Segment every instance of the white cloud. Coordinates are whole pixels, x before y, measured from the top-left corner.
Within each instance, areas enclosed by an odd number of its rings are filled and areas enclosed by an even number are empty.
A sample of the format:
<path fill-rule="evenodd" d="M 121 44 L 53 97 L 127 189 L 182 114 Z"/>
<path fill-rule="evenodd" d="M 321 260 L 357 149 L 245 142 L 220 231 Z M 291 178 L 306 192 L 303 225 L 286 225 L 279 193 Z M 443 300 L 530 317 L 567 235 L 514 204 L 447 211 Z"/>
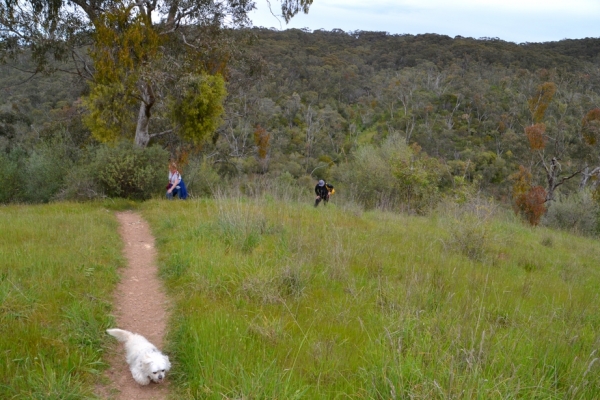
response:
<path fill-rule="evenodd" d="M 552 41 L 567 38 L 599 37 L 598 21 L 600 21 L 600 1 L 596 0 L 520 0 L 456 0 L 451 2 L 439 0 L 315 0 L 308 15 L 299 15 L 293 18 L 289 25 L 269 14 L 266 0 L 256 0 L 259 11 L 253 14 L 254 26 L 274 27 L 278 29 L 295 28 L 323 29 L 328 30 L 337 28 L 347 31 L 363 30 L 370 31 L 384 31 L 396 34 L 411 34 L 434 33 L 452 36 L 459 35 L 469 37 L 498 37 L 504 40 L 519 42 Z M 280 14 L 280 4 L 275 0 L 271 0 L 274 13 Z"/>
<path fill-rule="evenodd" d="M 500 10 L 514 12 L 536 12 L 540 11 L 555 12 L 559 12 L 571 14 L 577 14 L 600 13 L 600 3 L 596 0 L 572 0 L 568 1 L 560 0 L 457 0 L 453 1 L 441 0 L 373 0 L 367 2 L 360 0 L 315 0 L 313 5 L 320 3 L 329 7 L 342 8 L 349 8 L 367 10 L 385 9 L 410 10 L 437 10 L 441 9 L 452 10 L 462 9 L 479 10 Z"/>

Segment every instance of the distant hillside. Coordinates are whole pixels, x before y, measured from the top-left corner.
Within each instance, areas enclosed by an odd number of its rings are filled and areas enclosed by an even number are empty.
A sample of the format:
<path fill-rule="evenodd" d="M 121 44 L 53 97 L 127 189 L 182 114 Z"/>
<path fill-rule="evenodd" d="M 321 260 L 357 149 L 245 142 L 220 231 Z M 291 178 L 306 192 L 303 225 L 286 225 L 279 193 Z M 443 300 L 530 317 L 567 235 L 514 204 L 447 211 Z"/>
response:
<path fill-rule="evenodd" d="M 558 42 L 517 44 L 493 38 L 478 39 L 431 34 L 421 35 L 391 35 L 384 32 L 303 31 L 295 29 L 283 31 L 256 28 L 230 33 L 239 38 L 227 74 L 229 94 L 223 123 L 211 142 L 193 150 L 194 158 L 209 155 L 213 166 L 221 176 L 280 175 L 287 172 L 295 180 L 320 177 L 342 181 L 341 172 L 360 147 L 381 145 L 390 134 L 400 135 L 417 150 L 440 161 L 447 181 L 459 178 L 498 198 L 509 200 L 512 192 L 511 176 L 522 166 L 532 174 L 531 185 L 547 186 L 545 166 L 552 157 L 560 161 L 560 178 L 573 175 L 559 190 L 565 193 L 577 190 L 580 181 L 579 170 L 600 166 L 600 152 L 594 140 L 597 120 L 584 124 L 600 105 L 600 39 L 563 40 Z M 77 146 L 93 144 L 86 129 L 80 122 L 81 108 L 74 103 L 85 90 L 85 83 L 66 75 L 30 78 L 27 74 L 4 66 L 0 71 L 0 87 L 5 95 L 0 106 L 0 144 L 7 153 L 17 147 L 29 151 L 40 138 L 53 137 L 58 130 L 66 130 Z M 543 139 L 545 159 L 533 150 L 524 129 L 535 123 L 544 124 Z M 156 140 L 176 156 L 191 147 L 174 136 L 164 135 Z M 541 110 L 536 103 L 543 87 L 554 89 Z M 26 62 L 15 67 L 27 70 Z"/>
<path fill-rule="evenodd" d="M 272 133 L 270 166 L 280 170 L 288 162 L 280 159 L 295 154 L 304 155 L 304 165 L 291 171 L 296 177 L 319 166 L 319 160 L 343 161 L 359 144 L 378 143 L 391 132 L 401 132 L 409 143 L 416 143 L 429 154 L 446 161 L 454 174 L 463 175 L 499 196 L 509 195 L 508 178 L 521 164 L 532 170 L 535 178 L 543 185 L 545 172 L 540 172 L 539 157 L 530 151 L 524 129 L 535 121 L 529 103 L 545 82 L 557 88 L 540 121 L 545 124 L 548 143 L 547 152 L 572 164 L 597 163 L 598 149 L 585 146 L 582 139 L 582 118 L 600 104 L 600 74 L 597 67 L 600 39 L 567 40 L 558 42 L 517 44 L 494 39 L 451 38 L 443 35 L 390 35 L 384 32 L 304 31 L 300 30 L 276 31 L 254 28 L 255 45 L 245 50 L 262 69 L 262 76 L 249 76 L 241 67 L 231 76 L 229 115 L 243 115 L 248 127 L 259 125 Z M 221 133 L 231 143 L 253 131 L 232 120 Z"/>
<path fill-rule="evenodd" d="M 557 42 L 535 43 L 527 43 L 526 46 L 533 49 L 533 50 L 540 49 L 550 50 L 567 56 L 595 62 L 597 63 L 599 59 L 600 49 L 600 38 L 587 38 L 583 39 L 565 39 Z"/>
<path fill-rule="evenodd" d="M 409 67 L 415 66 L 418 60 L 426 60 L 444 68 L 459 60 L 465 59 L 496 65 L 524 68 L 533 70 L 541 68 L 565 68 L 574 69 L 583 67 L 582 61 L 596 61 L 600 50 L 600 39 L 565 40 L 557 42 L 515 44 L 495 38 L 472 39 L 458 36 L 454 38 L 444 35 L 431 34 L 413 35 L 392 35 L 385 32 L 375 32 L 365 31 L 345 32 L 340 30 L 328 31 L 321 30 L 310 33 L 293 29 L 281 32 L 264 29 L 252 29 L 261 41 L 285 43 L 291 48 L 303 49 L 314 54 L 337 53 L 358 54 L 365 58 L 365 62 L 378 70 L 383 69 Z M 270 47 L 262 44 L 256 49 L 266 56 L 273 55 L 270 51 Z"/>

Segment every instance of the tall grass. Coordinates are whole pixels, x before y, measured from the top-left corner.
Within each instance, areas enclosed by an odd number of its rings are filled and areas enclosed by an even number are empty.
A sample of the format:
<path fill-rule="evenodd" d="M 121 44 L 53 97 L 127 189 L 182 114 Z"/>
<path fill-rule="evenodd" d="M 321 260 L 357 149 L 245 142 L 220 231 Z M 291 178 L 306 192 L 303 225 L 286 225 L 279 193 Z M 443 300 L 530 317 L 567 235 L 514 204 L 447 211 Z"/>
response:
<path fill-rule="evenodd" d="M 114 215 L 100 206 L 64 203 L 41 206 L 18 206 L 0 207 L 0 399 L 74 399 L 91 398 L 101 370 L 105 368 L 102 359 L 104 344 L 104 330 L 110 325 L 111 295 L 117 281 L 116 267 L 122 263 L 120 252 L 121 246 Z"/>
<path fill-rule="evenodd" d="M 175 302 L 168 349 L 174 361 L 172 389 L 176 398 L 218 399 L 229 398 L 380 398 L 465 398 L 590 399 L 600 397 L 599 330 L 600 249 L 595 241 L 541 228 L 531 229 L 480 205 L 427 218 L 379 212 L 358 212 L 334 205 L 316 208 L 309 203 L 281 202 L 267 196 L 252 199 L 234 198 L 182 202 L 150 201 L 141 208 L 154 229 L 160 254 L 160 271 Z"/>

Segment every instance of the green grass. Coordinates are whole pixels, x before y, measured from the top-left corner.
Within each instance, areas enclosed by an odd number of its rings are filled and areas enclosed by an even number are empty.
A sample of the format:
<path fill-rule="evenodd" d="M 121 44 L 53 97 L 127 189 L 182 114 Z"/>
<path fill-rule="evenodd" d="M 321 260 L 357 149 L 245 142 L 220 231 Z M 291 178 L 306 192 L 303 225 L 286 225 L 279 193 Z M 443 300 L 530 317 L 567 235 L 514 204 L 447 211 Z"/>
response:
<path fill-rule="evenodd" d="M 600 365 L 597 361 L 600 325 L 600 250 L 597 241 L 539 228 L 529 228 L 508 218 L 491 217 L 486 207 L 427 218 L 371 212 L 356 212 L 331 205 L 314 209 L 310 204 L 281 203 L 271 200 L 222 199 L 180 202 L 150 201 L 140 207 L 153 228 L 160 254 L 160 272 L 174 301 L 168 349 L 174 364 L 171 376 L 174 398 L 220 399 L 229 398 L 331 399 L 336 398 L 370 398 L 591 399 L 600 397 Z"/>
<path fill-rule="evenodd" d="M 64 203 L 40 206 L 0 206 L 0 399 L 80 399 L 93 397 L 94 386 L 99 380 L 99 372 L 106 367 L 102 360 L 105 338 L 104 330 L 109 327 L 112 293 L 118 279 L 117 266 L 123 263 L 120 251 L 122 247 L 117 231 L 117 223 L 112 213 L 100 206 Z"/>
<path fill-rule="evenodd" d="M 600 399 L 599 327 L 600 251 L 597 241 L 540 228 L 531 228 L 502 215 L 496 217 L 488 205 L 447 211 L 428 218 L 342 208 L 334 203 L 320 207 L 265 198 L 176 201 L 153 200 L 145 203 L 73 204 L 1 207 L 0 217 L 0 399 L 92 399 L 95 385 L 102 380 L 103 350 L 109 344 L 103 331 L 112 323 L 110 301 L 118 278 L 117 266 L 122 265 L 121 244 L 113 211 L 133 207 L 143 212 L 157 238 L 160 274 L 173 301 L 167 349 L 173 363 L 170 388 L 174 399 L 270 398 L 293 399 L 375 398 Z"/>

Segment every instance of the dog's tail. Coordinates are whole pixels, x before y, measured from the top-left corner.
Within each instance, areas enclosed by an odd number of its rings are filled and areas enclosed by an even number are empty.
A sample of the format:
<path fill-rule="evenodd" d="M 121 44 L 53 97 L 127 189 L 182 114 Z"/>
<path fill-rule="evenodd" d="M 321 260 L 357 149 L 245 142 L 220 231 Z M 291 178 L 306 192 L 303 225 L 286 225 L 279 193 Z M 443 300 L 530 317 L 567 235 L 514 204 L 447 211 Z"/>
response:
<path fill-rule="evenodd" d="M 107 333 L 114 337 L 120 342 L 126 342 L 133 333 L 128 331 L 116 328 L 112 329 L 107 329 Z"/>

